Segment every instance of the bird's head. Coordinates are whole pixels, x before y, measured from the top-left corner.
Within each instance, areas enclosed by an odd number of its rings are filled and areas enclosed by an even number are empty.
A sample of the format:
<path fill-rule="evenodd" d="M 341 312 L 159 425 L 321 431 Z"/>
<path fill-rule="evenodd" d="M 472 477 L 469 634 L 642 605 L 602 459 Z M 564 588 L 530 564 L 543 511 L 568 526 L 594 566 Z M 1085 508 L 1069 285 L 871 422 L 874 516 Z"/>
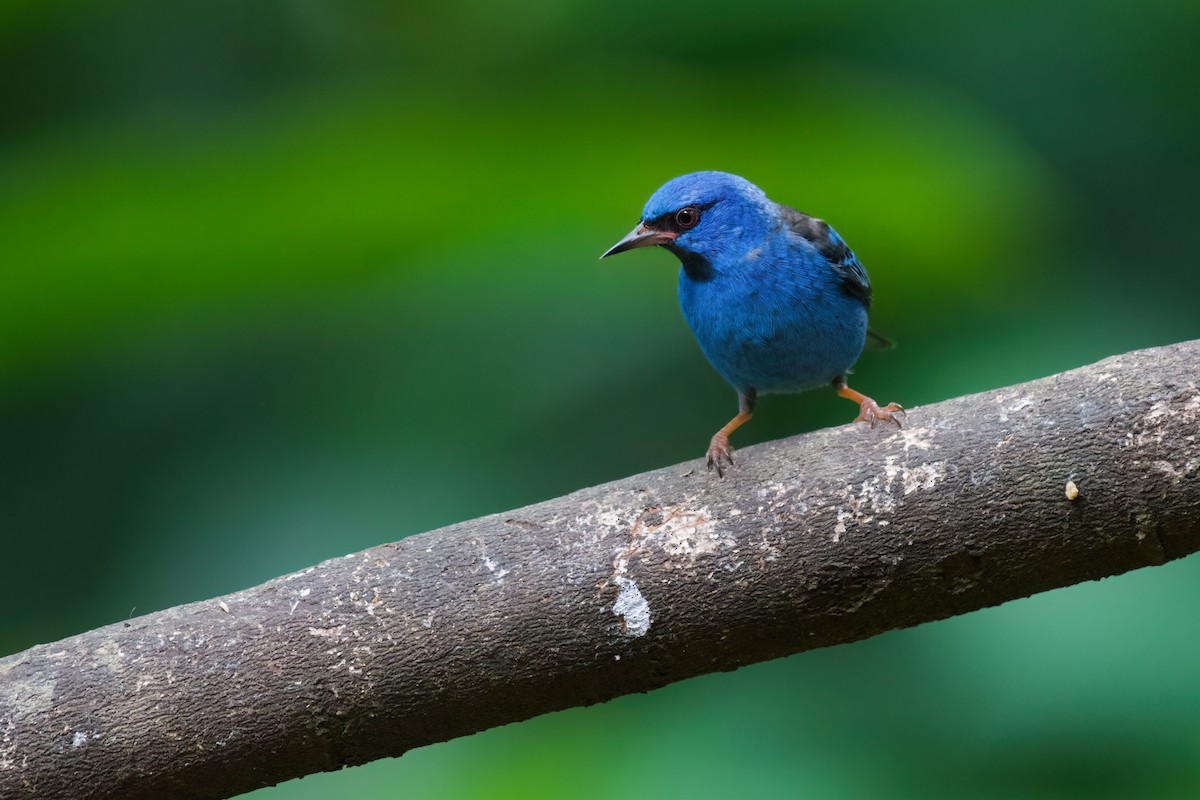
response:
<path fill-rule="evenodd" d="M 685 264 L 703 262 L 709 265 L 721 261 L 723 256 L 740 258 L 764 241 L 772 227 L 773 205 L 758 187 L 738 176 L 722 172 L 706 171 L 688 174 L 672 179 L 658 189 L 645 204 L 638 226 L 620 241 L 603 254 L 601 258 L 636 248 L 658 245 L 671 250 Z"/>

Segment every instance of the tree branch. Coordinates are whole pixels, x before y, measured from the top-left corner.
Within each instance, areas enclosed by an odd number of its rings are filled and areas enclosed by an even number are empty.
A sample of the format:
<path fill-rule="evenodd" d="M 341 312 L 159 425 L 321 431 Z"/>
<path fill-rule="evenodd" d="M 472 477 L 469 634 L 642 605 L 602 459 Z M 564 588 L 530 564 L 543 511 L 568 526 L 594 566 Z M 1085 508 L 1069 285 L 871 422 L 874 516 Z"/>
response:
<path fill-rule="evenodd" d="M 861 638 L 1184 556 L 1200 548 L 1200 341 L 1126 354 L 1057 376 L 912 410 L 905 430 L 848 425 L 746 449 L 724 481 L 691 463 L 651 472 L 503 514 L 466 522 L 340 558 L 223 598 L 176 607 L 0 659 L 0 796 L 7 798 L 222 798 L 304 774 L 358 764 L 557 709 L 590 704 L 701 674 Z"/>

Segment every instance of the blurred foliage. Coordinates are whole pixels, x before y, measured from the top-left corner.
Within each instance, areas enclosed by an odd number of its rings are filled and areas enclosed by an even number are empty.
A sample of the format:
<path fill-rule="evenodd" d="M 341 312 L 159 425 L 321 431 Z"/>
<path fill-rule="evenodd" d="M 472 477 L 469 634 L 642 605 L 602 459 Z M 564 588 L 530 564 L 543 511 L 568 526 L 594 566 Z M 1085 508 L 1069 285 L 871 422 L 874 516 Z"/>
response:
<path fill-rule="evenodd" d="M 1130 349 L 1198 337 L 1200 75 L 1197 3 L 774 3 L 667 5 L 576 0 L 524 5 L 456 2 L 411 7 L 372 0 L 7 2 L 0 10 L 0 531 L 1 653 L 116 620 L 241 588 L 328 557 L 700 454 L 709 434 L 734 410 L 734 395 L 705 364 L 675 308 L 673 259 L 656 251 L 601 265 L 595 257 L 631 226 L 648 194 L 669 176 L 701 168 L 740 172 L 777 199 L 833 221 L 867 265 L 877 290 L 873 324 L 902 343 L 894 353 L 865 355 L 856 373 L 863 391 L 912 405 L 1044 375 Z M 845 646 L 686 682 L 651 694 L 544 717 L 338 774 L 313 776 L 255 794 L 267 800 L 328 796 L 563 797 L 637 796 L 1195 797 L 1200 791 L 1200 691 L 1189 668 L 1200 654 L 1195 559 Z M 846 421 L 851 413 L 831 392 L 767 400 L 740 444 Z"/>

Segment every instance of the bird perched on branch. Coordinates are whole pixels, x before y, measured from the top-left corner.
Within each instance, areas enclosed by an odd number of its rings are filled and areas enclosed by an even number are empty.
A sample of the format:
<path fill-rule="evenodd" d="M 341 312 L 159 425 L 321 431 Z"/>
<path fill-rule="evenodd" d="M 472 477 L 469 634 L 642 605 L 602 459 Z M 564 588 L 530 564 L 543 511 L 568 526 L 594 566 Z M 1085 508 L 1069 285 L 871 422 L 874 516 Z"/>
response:
<path fill-rule="evenodd" d="M 761 189 L 737 175 L 707 170 L 680 176 L 665 183 L 648 199 L 637 227 L 600 258 L 641 247 L 662 246 L 681 260 L 677 294 L 685 318 L 710 364 L 738 393 L 739 413 L 712 437 L 707 453 L 707 465 L 722 474 L 723 463 L 733 464 L 728 436 L 752 416 L 758 396 L 770 393 L 797 393 L 832 383 L 839 395 L 859 404 L 858 420 L 899 423 L 903 410 L 896 402 L 882 406 L 848 386 L 845 377 L 869 338 L 887 342 L 866 328 L 871 289 L 865 269 L 839 235 L 826 222 L 769 200 Z"/>

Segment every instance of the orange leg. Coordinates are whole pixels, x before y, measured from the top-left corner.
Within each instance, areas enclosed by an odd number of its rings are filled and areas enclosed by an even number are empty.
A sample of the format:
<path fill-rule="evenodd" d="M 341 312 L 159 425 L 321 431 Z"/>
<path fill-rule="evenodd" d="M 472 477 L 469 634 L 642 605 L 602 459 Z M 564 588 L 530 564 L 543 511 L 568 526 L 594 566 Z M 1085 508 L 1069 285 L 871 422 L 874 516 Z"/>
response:
<path fill-rule="evenodd" d="M 756 399 L 756 392 L 753 388 L 738 393 L 739 403 L 739 413 L 732 419 L 712 437 L 707 453 L 707 465 L 710 470 L 715 467 L 719 477 L 723 477 L 722 460 L 733 466 L 732 448 L 727 437 L 752 417 Z"/>
<path fill-rule="evenodd" d="M 840 396 L 859 404 L 860 412 L 855 421 L 870 421 L 872 428 L 877 421 L 886 421 L 895 423 L 897 427 L 901 427 L 901 423 L 896 413 L 904 414 L 904 410 L 900 405 L 893 402 L 881 407 L 872 399 L 852 389 L 848 385 L 844 376 L 839 376 L 832 381 Z"/>

